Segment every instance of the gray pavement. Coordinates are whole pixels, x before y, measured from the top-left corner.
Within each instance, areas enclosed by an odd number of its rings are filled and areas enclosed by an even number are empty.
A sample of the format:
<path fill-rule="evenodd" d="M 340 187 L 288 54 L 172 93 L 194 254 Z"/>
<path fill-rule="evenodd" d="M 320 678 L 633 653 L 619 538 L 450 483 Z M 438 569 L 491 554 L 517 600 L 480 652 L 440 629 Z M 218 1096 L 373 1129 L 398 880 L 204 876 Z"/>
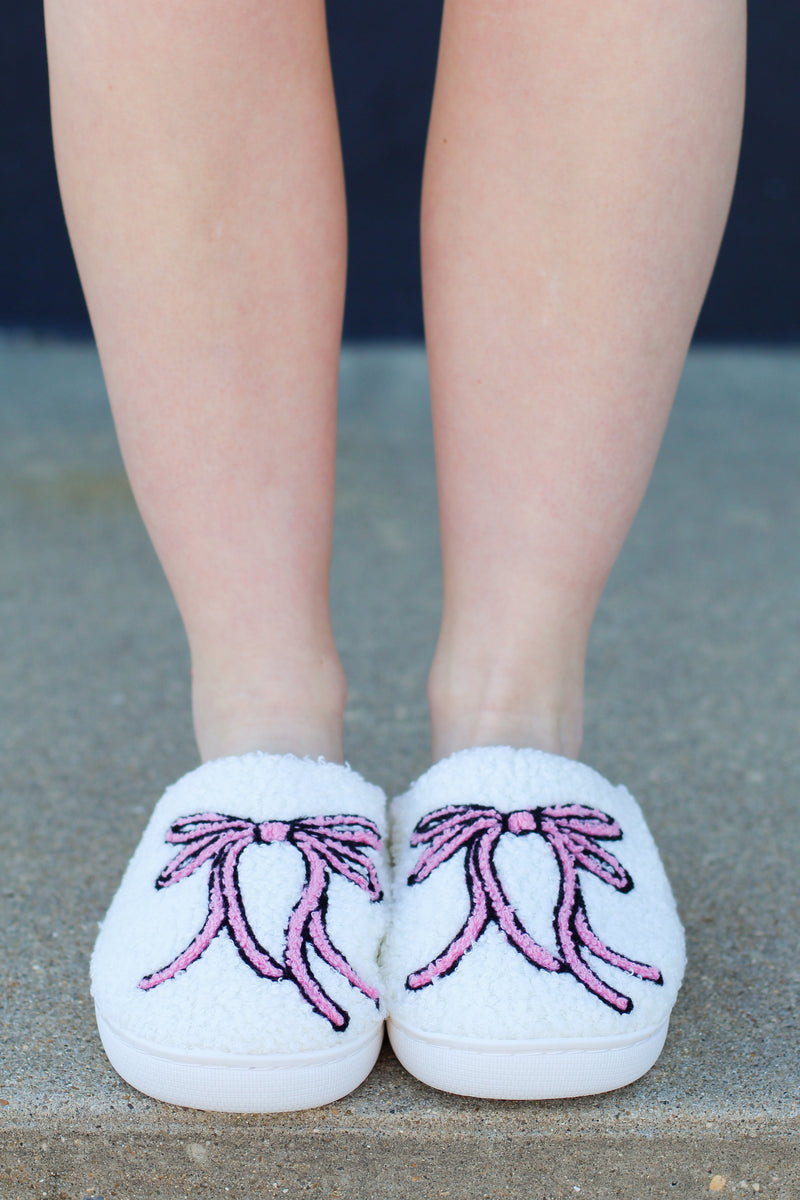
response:
<path fill-rule="evenodd" d="M 208 1115 L 166 1106 L 133 1092 L 109 1069 L 95 1034 L 85 975 L 96 928 L 157 795 L 195 762 L 188 710 L 187 653 L 174 606 L 134 508 L 121 467 L 94 350 L 87 346 L 0 338 L 0 1001 L 0 1198 L 125 1198 L 317 1196 L 359 1200 L 508 1197 L 699 1197 L 713 1191 L 795 1200 L 800 1190 L 800 353 L 705 349 L 692 353 L 650 492 L 603 599 L 590 651 L 585 759 L 640 796 L 665 859 L 687 928 L 690 965 L 665 1052 L 646 1079 L 608 1096 L 549 1103 L 492 1103 L 441 1095 L 409 1079 L 386 1050 L 368 1083 L 340 1103 L 315 1112 L 269 1117 Z M 424 354 L 414 347 L 346 349 L 342 363 L 340 468 L 334 578 L 335 627 L 351 683 L 346 754 L 355 767 L 394 793 L 426 767 L 425 675 L 439 612 L 436 517 Z"/>

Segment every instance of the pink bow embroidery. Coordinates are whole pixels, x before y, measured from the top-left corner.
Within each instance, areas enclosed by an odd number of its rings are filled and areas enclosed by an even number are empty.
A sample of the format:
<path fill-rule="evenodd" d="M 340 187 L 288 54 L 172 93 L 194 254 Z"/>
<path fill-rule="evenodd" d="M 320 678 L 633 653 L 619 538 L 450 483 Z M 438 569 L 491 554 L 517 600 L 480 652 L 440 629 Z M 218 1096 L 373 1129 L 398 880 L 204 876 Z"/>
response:
<path fill-rule="evenodd" d="M 381 850 L 381 839 L 375 823 L 352 814 L 260 823 L 215 813 L 203 813 L 177 820 L 170 828 L 165 840 L 182 847 L 155 881 L 159 889 L 178 883 L 210 861 L 208 916 L 204 925 L 188 947 L 164 968 L 140 980 L 139 987 L 146 991 L 172 978 L 196 961 L 225 928 L 242 959 L 262 978 L 293 981 L 312 1008 L 338 1030 L 346 1030 L 350 1016 L 328 996 L 310 969 L 308 949 L 311 945 L 321 959 L 377 1004 L 379 999 L 378 991 L 360 979 L 342 953 L 333 945 L 326 927 L 327 887 L 333 873 L 362 888 L 373 902 L 382 898 L 375 865 L 364 849 Z M 242 900 L 238 876 L 239 857 L 248 846 L 289 841 L 305 858 L 306 878 L 300 897 L 289 918 L 282 964 L 260 944 L 248 921 Z"/>
<path fill-rule="evenodd" d="M 495 921 L 509 942 L 537 968 L 555 972 L 568 972 L 605 1003 L 623 1014 L 632 1011 L 633 1001 L 604 982 L 585 961 L 586 953 L 640 978 L 660 984 L 664 981 L 658 968 L 636 962 L 608 948 L 590 927 L 578 875 L 580 867 L 624 894 L 632 890 L 634 881 L 615 857 L 596 840 L 621 840 L 621 827 L 605 812 L 576 804 L 520 810 L 507 815 L 487 806 L 447 806 L 420 819 L 411 838 L 411 845 L 426 845 L 407 883 L 418 884 L 462 848 L 466 846 L 465 869 L 470 908 L 466 922 L 443 952 L 426 966 L 408 976 L 406 987 L 419 990 L 454 970 L 465 953 L 471 949 L 490 921 Z M 555 956 L 530 937 L 505 893 L 494 862 L 494 852 L 503 833 L 518 835 L 537 833 L 546 839 L 559 866 L 560 886 L 554 913 L 554 926 L 559 956 Z"/>

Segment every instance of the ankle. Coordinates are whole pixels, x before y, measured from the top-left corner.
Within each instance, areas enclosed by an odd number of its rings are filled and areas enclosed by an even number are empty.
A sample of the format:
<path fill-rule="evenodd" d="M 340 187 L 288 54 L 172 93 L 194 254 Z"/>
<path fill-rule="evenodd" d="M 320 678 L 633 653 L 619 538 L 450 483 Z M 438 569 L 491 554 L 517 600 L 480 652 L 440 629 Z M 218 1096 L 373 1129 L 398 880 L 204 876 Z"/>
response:
<path fill-rule="evenodd" d="M 532 747 L 569 758 L 578 759 L 582 740 L 582 721 L 580 716 L 571 713 L 503 711 L 483 709 L 479 710 L 431 714 L 432 760 L 436 762 L 459 750 L 480 746 L 508 746 L 516 748 Z"/>
<path fill-rule="evenodd" d="M 428 695 L 431 719 L 432 754 L 434 762 L 457 751 L 477 746 L 505 745 L 517 748 L 531 747 L 570 758 L 578 758 L 583 736 L 583 670 L 571 670 L 556 678 L 544 678 L 503 676 L 500 672 L 471 673 L 469 677 L 451 671 L 445 672 L 435 663 L 429 682 Z"/>
<path fill-rule="evenodd" d="M 230 668 L 224 673 L 197 666 L 193 669 L 193 711 L 195 733 L 202 761 L 256 751 L 285 754 L 343 762 L 343 717 L 346 700 L 346 681 L 339 659 L 335 655 L 303 668 L 265 664 L 259 670 L 252 662 L 246 674 Z"/>
<path fill-rule="evenodd" d="M 202 762 L 259 751 L 274 754 L 291 754 L 301 758 L 324 759 L 329 762 L 342 763 L 344 759 L 341 723 L 323 715 L 291 714 L 262 710 L 259 714 L 239 717 L 229 713 L 231 719 L 207 723 L 195 717 L 195 734 Z"/>

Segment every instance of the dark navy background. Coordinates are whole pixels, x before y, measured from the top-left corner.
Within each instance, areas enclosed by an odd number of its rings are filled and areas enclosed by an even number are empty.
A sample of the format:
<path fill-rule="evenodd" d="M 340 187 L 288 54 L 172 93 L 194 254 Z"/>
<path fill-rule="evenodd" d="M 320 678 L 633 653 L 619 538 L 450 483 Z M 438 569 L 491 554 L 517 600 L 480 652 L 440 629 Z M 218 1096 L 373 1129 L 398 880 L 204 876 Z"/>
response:
<path fill-rule="evenodd" d="M 422 332 L 418 245 L 418 205 L 424 142 L 435 62 L 441 0 L 404 0 L 403 4 L 372 3 L 368 0 L 329 0 L 330 34 L 345 156 L 350 214 L 350 267 L 345 334 L 354 338 L 418 337 Z M 702 339 L 799 340 L 800 330 L 800 6 L 796 0 L 752 0 L 748 109 L 739 181 L 728 231 L 697 334 Z M 83 334 L 88 323 L 60 209 L 52 157 L 42 14 L 36 3 L 0 0 L 3 33 L 0 59 L 0 325 Z"/>

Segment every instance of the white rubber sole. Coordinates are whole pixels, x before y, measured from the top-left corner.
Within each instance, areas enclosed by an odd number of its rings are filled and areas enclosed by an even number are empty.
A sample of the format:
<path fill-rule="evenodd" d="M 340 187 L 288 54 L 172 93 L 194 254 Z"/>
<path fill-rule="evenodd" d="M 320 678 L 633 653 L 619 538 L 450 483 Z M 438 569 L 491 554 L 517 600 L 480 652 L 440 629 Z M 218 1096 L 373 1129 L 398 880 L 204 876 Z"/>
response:
<path fill-rule="evenodd" d="M 610 1091 L 627 1085 L 646 1073 L 657 1060 L 665 1042 L 669 1021 L 669 1016 L 662 1023 L 627 1036 L 519 1041 L 480 1042 L 431 1034 L 410 1028 L 392 1018 L 388 1022 L 389 1039 L 399 1061 L 416 1078 L 434 1088 L 459 1095 L 490 1099 L 535 1100 L 577 1097 Z"/>
<path fill-rule="evenodd" d="M 299 1054 L 245 1055 L 179 1054 L 164 1047 L 149 1044 L 121 1031 L 96 1011 L 98 1027 L 105 1052 L 118 1074 L 136 1089 L 159 1100 L 178 1105 L 202 1110 L 249 1113 L 286 1112 L 314 1108 L 338 1100 L 359 1086 L 372 1070 L 381 1048 L 383 1033 L 382 1024 L 357 1040 L 347 1040 L 340 1049 Z"/>

